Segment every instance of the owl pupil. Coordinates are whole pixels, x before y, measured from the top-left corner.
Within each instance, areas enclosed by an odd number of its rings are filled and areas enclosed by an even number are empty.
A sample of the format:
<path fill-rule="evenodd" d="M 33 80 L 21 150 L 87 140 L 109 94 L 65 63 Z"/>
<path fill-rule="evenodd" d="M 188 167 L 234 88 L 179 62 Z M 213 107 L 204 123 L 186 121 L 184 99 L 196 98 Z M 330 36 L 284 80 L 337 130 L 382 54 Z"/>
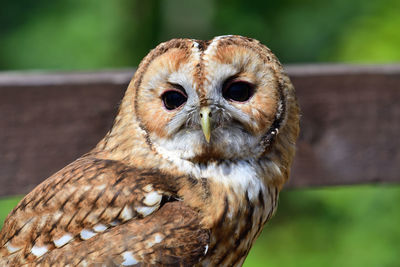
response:
<path fill-rule="evenodd" d="M 162 95 L 162 99 L 165 107 L 169 110 L 171 110 L 175 109 L 179 107 L 186 102 L 187 98 L 183 93 L 176 91 L 171 90 L 166 92 Z"/>
<path fill-rule="evenodd" d="M 253 93 L 253 89 L 251 85 L 249 83 L 239 81 L 241 82 L 235 82 L 228 85 L 223 91 L 223 97 L 228 100 L 231 100 L 240 102 L 244 102 L 248 100 L 252 95 Z"/>

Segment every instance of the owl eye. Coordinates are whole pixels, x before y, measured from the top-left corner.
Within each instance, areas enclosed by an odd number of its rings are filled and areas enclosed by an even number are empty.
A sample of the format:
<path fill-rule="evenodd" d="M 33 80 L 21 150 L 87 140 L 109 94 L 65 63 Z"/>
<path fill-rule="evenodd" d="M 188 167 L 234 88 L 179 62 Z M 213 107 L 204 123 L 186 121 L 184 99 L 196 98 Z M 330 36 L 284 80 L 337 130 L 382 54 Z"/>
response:
<path fill-rule="evenodd" d="M 173 110 L 179 107 L 184 104 L 187 100 L 187 96 L 182 93 L 183 92 L 172 90 L 171 90 L 163 93 L 161 97 L 165 107 L 169 110 Z"/>
<path fill-rule="evenodd" d="M 228 100 L 231 100 L 239 102 L 244 102 L 248 100 L 253 94 L 254 90 L 252 85 L 246 82 L 242 81 L 238 81 L 236 82 L 228 83 L 228 84 L 223 90 L 223 97 Z"/>

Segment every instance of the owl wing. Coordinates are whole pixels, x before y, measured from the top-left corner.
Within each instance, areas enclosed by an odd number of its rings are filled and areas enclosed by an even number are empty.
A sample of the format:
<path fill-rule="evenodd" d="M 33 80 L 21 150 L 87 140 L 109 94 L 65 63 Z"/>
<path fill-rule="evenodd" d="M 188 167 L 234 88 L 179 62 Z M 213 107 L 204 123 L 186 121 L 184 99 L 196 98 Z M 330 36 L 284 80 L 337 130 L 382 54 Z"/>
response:
<path fill-rule="evenodd" d="M 172 180 L 180 177 L 170 177 L 155 170 L 139 170 L 116 161 L 84 157 L 72 163 L 42 183 L 24 198 L 6 219 L 0 237 L 0 265 L 18 265 L 40 261 L 49 262 L 74 262 L 77 258 L 97 262 L 108 261 L 123 265 L 134 261 L 150 263 L 186 262 L 192 256 L 204 250 L 208 233 L 201 229 L 197 212 L 193 211 L 180 202 L 164 205 L 177 191 Z M 192 244 L 198 243 L 195 249 L 191 246 L 186 247 L 182 245 L 186 241 L 186 236 L 193 236 Z M 193 249 L 192 254 L 185 250 Z M 188 219 L 191 224 L 184 224 Z M 163 257 L 169 253 L 170 257 Z"/>
<path fill-rule="evenodd" d="M 37 263 L 40 265 L 47 265 L 52 266 L 57 263 L 63 266 L 70 264 L 73 266 L 78 265 L 96 264 L 110 266 L 130 266 L 136 264 L 158 266 L 192 266 L 198 262 L 205 254 L 209 241 L 209 234 L 207 230 L 201 229 L 196 213 L 181 202 L 167 203 L 158 211 L 142 220 L 132 220 L 124 224 L 114 228 L 85 242 L 81 242 L 77 245 L 69 244 L 60 249 L 54 250 L 40 258 Z"/>

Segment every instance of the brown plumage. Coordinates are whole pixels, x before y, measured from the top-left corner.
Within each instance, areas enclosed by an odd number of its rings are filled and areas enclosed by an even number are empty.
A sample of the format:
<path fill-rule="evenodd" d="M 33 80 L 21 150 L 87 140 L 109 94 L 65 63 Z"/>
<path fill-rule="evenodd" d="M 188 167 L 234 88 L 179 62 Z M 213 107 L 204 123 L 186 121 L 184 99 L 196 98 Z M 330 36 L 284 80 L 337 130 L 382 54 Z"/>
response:
<path fill-rule="evenodd" d="M 0 266 L 19 266 L 25 264 L 32 266 L 135 266 L 241 266 L 255 239 L 275 211 L 279 192 L 289 175 L 299 129 L 299 112 L 292 84 L 274 55 L 256 40 L 239 36 L 221 36 L 209 41 L 175 39 L 159 45 L 144 58 L 127 90 L 112 128 L 94 149 L 50 177 L 28 194 L 9 215 L 0 234 Z"/>

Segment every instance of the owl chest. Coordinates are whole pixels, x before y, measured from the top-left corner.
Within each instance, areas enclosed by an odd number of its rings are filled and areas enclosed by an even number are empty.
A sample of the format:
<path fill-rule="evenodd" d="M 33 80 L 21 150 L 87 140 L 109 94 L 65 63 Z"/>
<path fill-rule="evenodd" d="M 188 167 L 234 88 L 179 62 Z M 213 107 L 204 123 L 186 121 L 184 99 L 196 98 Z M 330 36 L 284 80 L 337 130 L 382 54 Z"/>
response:
<path fill-rule="evenodd" d="M 211 230 L 211 243 L 207 251 L 206 256 L 201 262 L 201 266 L 241 266 L 243 263 L 253 243 L 261 232 L 265 223 L 270 219 L 274 212 L 276 207 L 278 195 L 278 189 L 269 186 L 265 191 L 261 191 L 256 199 L 250 200 L 248 196 L 244 197 L 245 201 L 238 201 L 238 199 L 232 199 L 224 202 L 223 210 L 215 225 Z"/>

